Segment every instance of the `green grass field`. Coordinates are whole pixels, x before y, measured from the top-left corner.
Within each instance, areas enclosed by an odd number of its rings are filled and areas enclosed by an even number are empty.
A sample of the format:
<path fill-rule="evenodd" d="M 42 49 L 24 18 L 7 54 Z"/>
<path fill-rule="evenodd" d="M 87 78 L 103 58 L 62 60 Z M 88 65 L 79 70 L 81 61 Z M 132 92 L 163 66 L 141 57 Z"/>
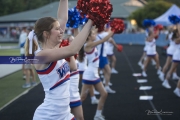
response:
<path fill-rule="evenodd" d="M 20 49 L 0 49 L 0 56 L 20 56 Z"/>
<path fill-rule="evenodd" d="M 25 82 L 25 80 L 23 80 L 22 76 L 22 72 L 21 70 L 16 72 L 15 72 L 9 75 L 2 78 L 0 78 L 0 97 L 1 95 L 0 100 L 0 108 L 2 107 L 17 96 L 26 90 L 28 89 L 23 89 L 22 86 Z M 36 79 L 39 83 L 38 77 L 36 75 Z"/>
<path fill-rule="evenodd" d="M 0 108 L 2 107 L 17 96 L 26 90 L 28 89 L 23 89 L 22 86 L 25 82 L 25 80 L 23 80 L 22 75 L 22 71 L 20 70 L 18 71 L 17 71 L 11 74 L 1 78 L 0 79 Z M 20 49 L 0 49 L 0 56 L 20 56 Z M 9 43 L 4 43 L 2 44 L 0 43 L 1 46 L 16 46 L 19 44 L 15 43 L 17 44 Z M 39 80 L 37 76 L 36 76 L 37 77 L 36 79 L 39 83 Z"/>

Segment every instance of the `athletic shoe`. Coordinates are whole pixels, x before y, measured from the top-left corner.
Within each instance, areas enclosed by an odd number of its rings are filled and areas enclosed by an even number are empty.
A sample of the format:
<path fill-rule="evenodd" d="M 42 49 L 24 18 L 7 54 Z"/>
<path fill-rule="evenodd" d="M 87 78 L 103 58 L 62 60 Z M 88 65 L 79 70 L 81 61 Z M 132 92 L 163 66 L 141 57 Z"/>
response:
<path fill-rule="evenodd" d="M 26 75 L 23 75 L 23 80 L 27 79 L 26 78 Z"/>
<path fill-rule="evenodd" d="M 173 92 L 175 92 L 173 93 L 179 97 L 180 97 L 180 89 L 176 88 Z"/>
<path fill-rule="evenodd" d="M 37 84 L 37 82 L 33 82 L 32 81 L 31 86 L 36 86 Z"/>
<path fill-rule="evenodd" d="M 178 77 L 177 74 L 173 74 L 172 79 L 175 80 L 179 80 L 180 79 L 179 75 Z"/>
<path fill-rule="evenodd" d="M 98 115 L 100 116 L 96 116 L 95 115 L 94 120 L 105 120 L 105 117 L 102 115 Z"/>
<path fill-rule="evenodd" d="M 91 100 L 91 104 L 98 104 L 99 102 L 99 100 L 97 99 L 93 99 L 95 100 Z"/>
<path fill-rule="evenodd" d="M 116 74 L 118 74 L 118 71 L 113 68 L 112 67 L 111 73 Z"/>
<path fill-rule="evenodd" d="M 164 81 L 164 73 L 160 73 L 159 78 L 161 81 Z"/>
<path fill-rule="evenodd" d="M 107 84 L 110 86 L 112 86 L 112 83 L 110 82 Z M 105 79 L 103 79 L 103 83 L 105 86 Z"/>
<path fill-rule="evenodd" d="M 31 87 L 31 84 L 29 83 L 24 83 L 26 84 L 22 85 L 22 88 L 27 88 Z"/>
<path fill-rule="evenodd" d="M 105 87 L 105 89 L 107 92 L 108 93 L 112 93 L 112 94 L 116 93 L 116 91 L 111 89 L 109 86 L 107 87 Z"/>
<path fill-rule="evenodd" d="M 163 80 L 165 81 L 162 83 L 162 87 L 163 86 L 168 89 L 172 88 L 171 87 L 168 82 L 167 80 Z"/>
<path fill-rule="evenodd" d="M 142 64 L 143 66 L 142 62 L 139 61 L 138 64 L 141 68 Z"/>
<path fill-rule="evenodd" d="M 101 94 L 97 91 L 95 90 L 94 90 L 94 94 L 97 95 Z"/>
<path fill-rule="evenodd" d="M 145 71 L 143 71 L 142 74 L 143 77 L 147 77 L 147 75 Z"/>
<path fill-rule="evenodd" d="M 151 63 L 152 65 L 156 65 L 156 63 L 153 59 Z"/>
<path fill-rule="evenodd" d="M 158 76 L 160 73 L 161 75 L 161 69 L 160 67 L 157 71 Z"/>

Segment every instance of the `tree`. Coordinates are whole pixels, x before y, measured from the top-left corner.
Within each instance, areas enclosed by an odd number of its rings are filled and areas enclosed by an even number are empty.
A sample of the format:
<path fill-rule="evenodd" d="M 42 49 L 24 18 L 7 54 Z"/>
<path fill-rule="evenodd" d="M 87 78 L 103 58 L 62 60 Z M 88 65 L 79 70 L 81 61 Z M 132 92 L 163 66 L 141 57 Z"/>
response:
<path fill-rule="evenodd" d="M 51 3 L 49 2 L 60 1 L 58 0 L 0 0 L 0 16 L 6 15 L 10 14 L 24 11 L 34 9 L 45 5 Z"/>
<path fill-rule="evenodd" d="M 130 15 L 129 19 L 135 19 L 137 22 L 138 26 L 142 27 L 142 23 L 144 19 L 154 19 L 158 17 L 168 10 L 171 6 L 172 4 L 168 2 L 164 1 L 159 1 L 160 0 L 156 1 L 150 2 L 142 8 L 139 9 L 135 11 Z"/>

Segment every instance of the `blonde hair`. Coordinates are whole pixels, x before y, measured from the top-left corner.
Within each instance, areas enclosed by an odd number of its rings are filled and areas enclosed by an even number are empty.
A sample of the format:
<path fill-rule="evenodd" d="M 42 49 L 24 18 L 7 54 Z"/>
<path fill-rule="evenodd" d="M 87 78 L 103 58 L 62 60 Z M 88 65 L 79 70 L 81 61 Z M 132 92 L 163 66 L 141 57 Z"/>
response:
<path fill-rule="evenodd" d="M 35 52 L 38 48 L 38 44 L 34 39 L 33 41 L 32 54 L 29 54 L 29 39 L 27 37 L 25 45 L 25 56 L 34 56 L 34 50 Z"/>

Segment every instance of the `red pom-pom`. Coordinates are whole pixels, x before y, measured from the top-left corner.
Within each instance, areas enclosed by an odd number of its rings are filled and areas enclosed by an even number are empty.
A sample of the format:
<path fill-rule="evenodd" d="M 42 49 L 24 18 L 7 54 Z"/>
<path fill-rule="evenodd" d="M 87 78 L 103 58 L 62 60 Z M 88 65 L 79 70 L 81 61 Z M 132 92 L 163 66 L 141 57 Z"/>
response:
<path fill-rule="evenodd" d="M 155 26 L 154 29 L 157 30 L 162 30 L 163 28 L 163 26 L 159 24 Z"/>
<path fill-rule="evenodd" d="M 76 8 L 80 10 L 81 14 L 86 14 L 86 17 L 90 19 L 94 22 L 94 24 L 98 30 L 104 30 L 104 25 L 109 22 L 111 14 L 113 10 L 112 5 L 109 0 L 78 0 L 77 5 L 77 7 Z"/>
<path fill-rule="evenodd" d="M 122 52 L 123 48 L 123 46 L 119 44 L 117 46 L 117 50 L 120 52 Z"/>
<path fill-rule="evenodd" d="M 90 0 L 78 0 L 77 3 L 77 4 L 76 8 L 81 11 L 80 12 L 80 13 L 82 17 L 84 17 L 85 13 L 86 15 L 89 10 L 88 3 L 89 5 Z"/>
<path fill-rule="evenodd" d="M 114 33 L 122 33 L 123 32 L 125 28 L 123 20 L 119 19 L 115 19 L 110 23 L 111 29 Z"/>
<path fill-rule="evenodd" d="M 69 45 L 69 40 L 63 40 L 59 46 L 60 47 L 64 47 Z M 69 57 L 64 59 L 67 61 L 70 62 L 70 58 Z"/>

